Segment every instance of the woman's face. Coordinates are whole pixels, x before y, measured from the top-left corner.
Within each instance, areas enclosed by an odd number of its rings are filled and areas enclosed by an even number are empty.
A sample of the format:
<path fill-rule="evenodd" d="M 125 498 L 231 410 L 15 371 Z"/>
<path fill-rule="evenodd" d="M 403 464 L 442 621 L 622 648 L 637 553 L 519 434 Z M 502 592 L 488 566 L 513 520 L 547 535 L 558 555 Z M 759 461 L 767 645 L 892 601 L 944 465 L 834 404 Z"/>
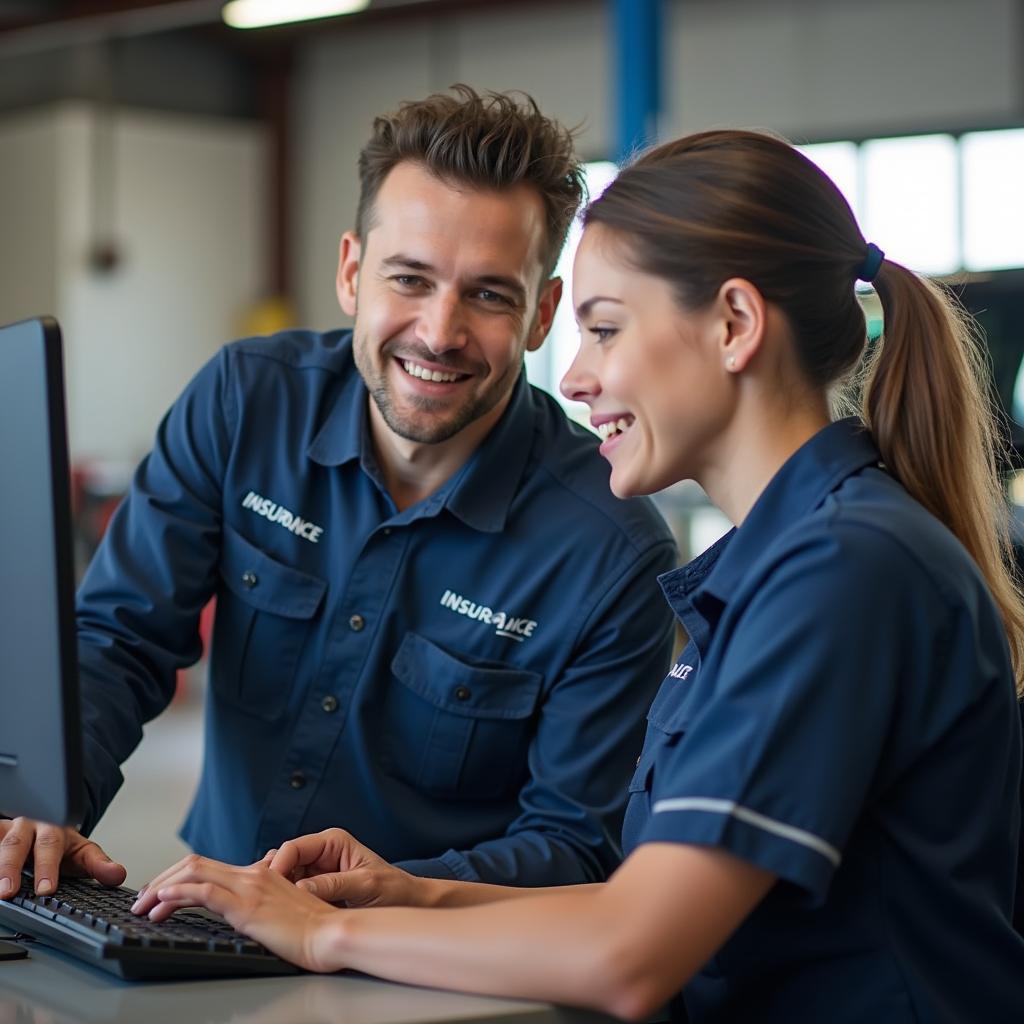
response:
<path fill-rule="evenodd" d="M 651 493 L 684 478 L 700 479 L 713 455 L 715 439 L 722 435 L 734 410 L 735 396 L 730 374 L 724 369 L 720 343 L 724 330 L 714 302 L 707 311 L 692 313 L 682 309 L 669 282 L 631 268 L 620 235 L 599 224 L 586 228 L 574 263 L 573 294 L 581 335 L 580 348 L 560 387 L 568 399 L 586 402 L 591 412 L 591 423 L 602 437 L 601 454 L 611 463 L 611 490 L 620 497 Z"/>

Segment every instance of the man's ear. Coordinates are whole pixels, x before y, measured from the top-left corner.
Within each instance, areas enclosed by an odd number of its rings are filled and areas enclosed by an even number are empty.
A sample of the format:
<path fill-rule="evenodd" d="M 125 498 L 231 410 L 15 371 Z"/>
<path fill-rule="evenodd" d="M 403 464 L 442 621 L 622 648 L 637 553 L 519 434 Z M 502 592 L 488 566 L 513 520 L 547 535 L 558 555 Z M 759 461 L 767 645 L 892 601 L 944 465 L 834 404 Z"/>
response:
<path fill-rule="evenodd" d="M 336 281 L 336 291 L 340 307 L 345 314 L 351 317 L 356 316 L 357 306 L 358 278 L 361 254 L 361 241 L 353 231 L 346 231 L 341 238 L 339 246 L 339 260 Z"/>
<path fill-rule="evenodd" d="M 741 372 L 760 349 L 766 328 L 767 312 L 765 300 L 762 294 L 751 282 L 741 278 L 732 278 L 722 283 L 717 296 L 718 315 L 725 328 L 721 335 L 720 348 L 724 367 L 730 372 Z"/>
<path fill-rule="evenodd" d="M 539 297 L 536 314 L 526 344 L 527 351 L 536 351 L 542 344 L 549 332 L 563 291 L 563 280 L 556 277 L 548 280 L 543 287 Z"/>

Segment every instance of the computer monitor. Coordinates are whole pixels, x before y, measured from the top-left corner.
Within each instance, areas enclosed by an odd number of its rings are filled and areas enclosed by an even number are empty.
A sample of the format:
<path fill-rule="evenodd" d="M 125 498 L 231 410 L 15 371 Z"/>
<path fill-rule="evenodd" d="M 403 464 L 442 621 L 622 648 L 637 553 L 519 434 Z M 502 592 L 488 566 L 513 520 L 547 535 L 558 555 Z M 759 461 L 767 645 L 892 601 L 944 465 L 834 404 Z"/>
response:
<path fill-rule="evenodd" d="M 0 328 L 0 816 L 25 816 L 57 824 L 77 824 L 84 806 L 74 608 L 74 582 L 69 473 L 61 337 L 57 322 L 46 317 Z"/>

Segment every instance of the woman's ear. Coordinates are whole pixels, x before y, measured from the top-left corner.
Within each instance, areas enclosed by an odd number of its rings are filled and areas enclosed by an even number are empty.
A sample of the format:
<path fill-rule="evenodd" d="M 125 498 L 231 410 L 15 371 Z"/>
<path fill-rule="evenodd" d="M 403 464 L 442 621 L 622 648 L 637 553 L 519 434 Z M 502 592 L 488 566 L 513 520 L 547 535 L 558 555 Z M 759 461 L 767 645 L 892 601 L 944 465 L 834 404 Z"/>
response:
<path fill-rule="evenodd" d="M 760 349 L 766 328 L 767 312 L 765 299 L 759 290 L 744 278 L 732 278 L 721 284 L 716 301 L 721 322 L 724 326 L 719 345 L 724 368 L 731 373 L 741 373 Z"/>

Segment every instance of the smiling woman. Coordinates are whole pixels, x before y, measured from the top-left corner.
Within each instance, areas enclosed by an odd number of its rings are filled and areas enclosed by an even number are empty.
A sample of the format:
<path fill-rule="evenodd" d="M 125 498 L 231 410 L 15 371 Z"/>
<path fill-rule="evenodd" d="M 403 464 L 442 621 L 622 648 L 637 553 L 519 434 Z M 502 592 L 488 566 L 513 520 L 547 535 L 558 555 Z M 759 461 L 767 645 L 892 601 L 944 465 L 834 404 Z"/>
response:
<path fill-rule="evenodd" d="M 617 495 L 646 493 L 683 478 L 695 478 L 737 527 L 692 564 L 660 576 L 663 592 L 691 638 L 651 705 L 623 828 L 624 862 L 606 884 L 528 890 L 408 876 L 336 828 L 288 842 L 248 869 L 189 857 L 156 879 L 135 909 L 159 919 L 190 903 L 204 903 L 281 954 L 317 971 L 348 967 L 403 981 L 581 1004 L 640 1021 L 669 999 L 676 1020 L 1016 1021 L 1024 1004 L 1024 942 L 1013 927 L 1022 750 L 1015 691 L 1024 640 L 1021 602 L 1005 560 L 1007 510 L 995 475 L 993 418 L 972 337 L 946 297 L 865 242 L 845 200 L 815 166 L 779 139 L 726 130 L 688 137 L 641 156 L 591 208 L 574 275 L 583 340 L 562 391 L 589 406 Z M 887 334 L 868 351 L 861 416 L 832 421 L 829 398 L 865 357 L 866 332 L 855 280 L 873 281 L 884 308 Z M 457 282 L 463 256 L 453 251 L 416 283 L 457 326 L 480 315 Z M 403 295 L 392 303 L 395 329 L 380 331 L 414 364 L 434 369 L 427 336 L 405 314 Z M 494 373 L 515 332 L 481 328 L 467 392 Z M 373 345 L 364 342 L 404 415 L 425 397 Z"/>

